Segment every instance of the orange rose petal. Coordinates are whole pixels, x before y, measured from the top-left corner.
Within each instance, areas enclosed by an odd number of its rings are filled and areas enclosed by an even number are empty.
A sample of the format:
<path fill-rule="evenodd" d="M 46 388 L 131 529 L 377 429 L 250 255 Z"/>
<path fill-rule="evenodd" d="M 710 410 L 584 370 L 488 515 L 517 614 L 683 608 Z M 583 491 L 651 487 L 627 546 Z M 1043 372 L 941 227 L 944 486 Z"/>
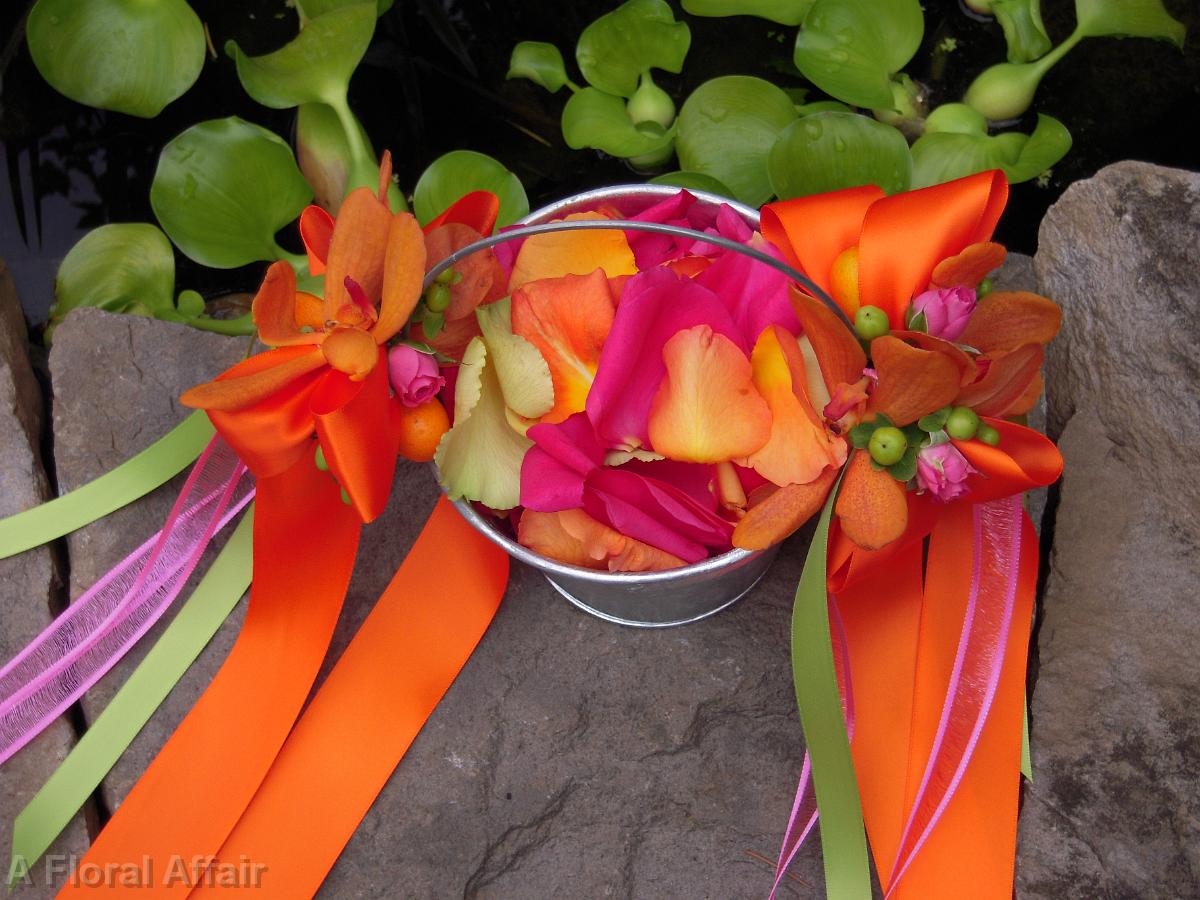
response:
<path fill-rule="evenodd" d="M 752 496 L 758 502 L 750 507 L 734 529 L 732 539 L 733 546 L 749 550 L 764 549 L 788 537 L 820 510 L 836 477 L 838 469 L 830 467 L 808 484 L 792 484 L 769 491 L 755 492 Z"/>
<path fill-rule="evenodd" d="M 827 388 L 831 394 L 839 383 L 852 384 L 862 377 L 862 372 L 866 364 L 866 355 L 857 338 L 835 313 L 819 300 L 793 287 L 789 293 L 789 298 L 806 335 L 811 343 Z"/>
<path fill-rule="evenodd" d="M 1006 249 L 1000 244 L 988 241 L 971 244 L 958 254 L 943 260 L 932 270 L 931 281 L 933 285 L 942 288 L 966 287 L 974 289 L 988 274 L 1003 264 L 1006 256 Z"/>
<path fill-rule="evenodd" d="M 262 342 L 270 346 L 283 346 L 319 343 L 324 336 L 318 333 L 302 333 L 297 326 L 295 313 L 296 299 L 296 277 L 290 263 L 279 261 L 269 267 L 252 305 L 252 317 Z"/>
<path fill-rule="evenodd" d="M 415 217 L 408 213 L 397 213 L 391 220 L 386 241 L 385 261 L 383 265 L 381 293 L 382 297 L 378 320 L 372 330 L 376 343 L 383 344 L 403 328 L 421 296 L 421 288 L 425 271 L 426 250 L 423 233 Z"/>
<path fill-rule="evenodd" d="M 477 306 L 504 297 L 507 274 L 490 249 L 473 253 L 453 266 L 460 279 L 449 286 L 450 303 L 445 312 L 446 320 L 460 319 L 472 314 Z M 425 232 L 426 272 L 452 253 L 481 239 L 482 235 L 472 227 L 458 223 L 449 223 Z"/>
<path fill-rule="evenodd" d="M 472 315 L 459 320 L 447 320 L 435 336 L 430 336 L 425 333 L 421 321 L 414 322 L 409 334 L 412 340 L 425 344 L 442 354 L 455 360 L 461 360 L 470 341 L 482 333 L 476 317 Z"/>
<path fill-rule="evenodd" d="M 596 372 L 602 347 L 613 324 L 615 306 L 605 273 L 599 268 L 587 276 L 571 275 L 531 282 L 514 292 L 512 299 L 512 332 L 524 338 L 539 350 L 549 366 L 554 388 L 554 406 L 541 420 L 555 424 L 583 409 Z"/>
<path fill-rule="evenodd" d="M 685 256 L 678 259 L 667 261 L 664 265 L 676 274 L 683 277 L 694 278 L 709 267 L 713 263 L 710 258 L 699 256 Z"/>
<path fill-rule="evenodd" d="M 835 506 L 842 533 L 856 544 L 868 550 L 878 549 L 902 536 L 907 528 L 908 508 L 905 486 L 894 478 L 885 470 L 874 470 L 869 455 L 860 451 L 854 455 L 849 464 Z"/>
<path fill-rule="evenodd" d="M 297 328 L 309 327 L 316 331 L 323 331 L 325 326 L 324 309 L 323 299 L 310 293 L 299 291 L 295 294 L 294 317 Z"/>
<path fill-rule="evenodd" d="M 871 346 L 871 355 L 879 379 L 868 403 L 867 413 L 882 413 L 898 426 L 903 426 L 940 409 L 954 400 L 960 389 L 961 372 L 953 357 L 945 353 L 913 347 L 899 338 L 888 335 L 873 340 Z"/>
<path fill-rule="evenodd" d="M 518 252 L 508 286 L 509 293 L 531 281 L 571 274 L 581 275 L 590 273 L 599 267 L 610 277 L 636 274 L 637 270 L 632 252 L 624 233 L 618 229 L 589 231 L 560 232 L 537 235 L 526 239 Z M 602 220 L 610 217 L 598 212 L 570 214 L 564 220 Z"/>
<path fill-rule="evenodd" d="M 266 367 L 247 375 L 224 377 L 194 387 L 185 392 L 179 400 L 182 404 L 191 408 L 222 411 L 232 411 L 244 408 L 266 398 L 299 377 L 326 366 L 325 358 L 318 348 L 302 351 L 289 352 L 290 348 L 284 350 L 267 352 L 251 359 L 263 358 L 266 362 L 277 353 L 282 357 L 279 364 Z"/>
<path fill-rule="evenodd" d="M 649 413 L 648 432 L 653 449 L 669 458 L 685 462 L 712 463 L 749 456 L 766 444 L 771 432 L 771 412 L 766 402 L 753 386 L 751 363 L 735 344 L 706 325 L 699 325 L 677 332 L 663 347 L 666 374 L 655 395 Z"/>
<path fill-rule="evenodd" d="M 986 372 L 980 380 L 963 388 L 955 399 L 956 404 L 972 407 L 979 415 L 1000 417 L 1009 414 L 1012 407 L 1017 404 L 1029 389 L 1031 384 L 1038 375 L 1044 356 L 1043 348 L 1037 344 L 1029 344 L 1012 351 L 997 351 L 985 357 L 989 362 Z"/>
<path fill-rule="evenodd" d="M 804 364 L 795 337 L 778 326 L 770 326 L 762 332 L 752 352 L 751 359 L 754 386 L 766 402 L 771 412 L 770 436 L 765 445 L 738 463 L 752 468 L 773 483 L 780 485 L 811 482 L 828 466 L 840 466 L 846 455 L 845 441 L 829 434 L 808 399 L 805 384 Z"/>
<path fill-rule="evenodd" d="M 358 283 L 367 297 L 373 300 L 380 296 L 383 280 L 384 258 L 392 216 L 386 205 L 382 204 L 369 188 L 361 187 L 350 192 L 342 203 L 337 216 L 326 262 L 324 298 L 325 319 L 334 319 L 339 308 L 351 299 L 343 281 L 348 276 Z"/>
<path fill-rule="evenodd" d="M 670 554 L 625 536 L 577 509 L 546 513 L 525 509 L 518 524 L 518 539 L 521 544 L 545 556 L 576 566 L 614 571 L 653 571 L 674 568 L 684 565 L 684 561 Z"/>
<path fill-rule="evenodd" d="M 986 354 L 998 350 L 1012 350 L 1029 343 L 1045 345 L 1057 334 L 1061 326 L 1062 314 L 1060 307 L 1053 300 L 1028 292 L 993 292 L 985 296 L 977 306 L 960 338 L 961 342 Z"/>
<path fill-rule="evenodd" d="M 357 328 L 341 327 L 327 334 L 320 347 L 325 358 L 333 368 L 348 375 L 351 381 L 361 381 L 373 370 L 378 361 L 379 351 L 371 333 Z"/>
<path fill-rule="evenodd" d="M 890 334 L 921 349 L 939 352 L 949 357 L 960 370 L 960 385 L 972 384 L 976 377 L 976 366 L 973 358 L 954 343 L 928 334 L 924 332 L 912 331 L 894 331 Z"/>

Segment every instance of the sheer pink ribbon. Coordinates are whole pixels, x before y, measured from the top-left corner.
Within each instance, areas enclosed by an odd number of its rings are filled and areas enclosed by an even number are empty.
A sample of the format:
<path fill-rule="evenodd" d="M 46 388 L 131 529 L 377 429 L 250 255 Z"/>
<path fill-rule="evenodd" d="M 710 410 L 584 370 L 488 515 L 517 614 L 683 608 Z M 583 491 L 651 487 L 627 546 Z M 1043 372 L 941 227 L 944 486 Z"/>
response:
<path fill-rule="evenodd" d="M 810 781 L 811 765 L 809 754 L 805 751 L 800 780 L 775 869 L 775 877 L 770 896 L 773 900 L 782 881 L 804 842 L 817 823 L 819 815 Z M 849 667 L 847 638 L 835 597 L 830 595 L 828 600 L 831 637 L 836 677 L 842 694 L 843 715 L 846 721 L 848 739 L 852 740 L 854 733 L 854 699 Z M 797 835 L 797 827 L 802 821 L 803 825 Z"/>
<path fill-rule="evenodd" d="M 59 716 L 118 661 L 164 613 L 183 588 L 214 533 L 228 523 L 254 497 L 253 480 L 234 451 L 219 438 L 214 438 L 196 462 L 162 529 L 101 578 L 0 671 L 0 764 L 6 760 Z"/>

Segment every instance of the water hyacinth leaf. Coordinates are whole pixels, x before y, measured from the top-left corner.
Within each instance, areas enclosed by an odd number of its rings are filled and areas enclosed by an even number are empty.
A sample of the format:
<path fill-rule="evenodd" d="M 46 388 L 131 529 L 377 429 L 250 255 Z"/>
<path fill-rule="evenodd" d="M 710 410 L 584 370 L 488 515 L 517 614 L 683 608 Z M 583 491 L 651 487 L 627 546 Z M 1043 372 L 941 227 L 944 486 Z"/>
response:
<path fill-rule="evenodd" d="M 798 105 L 796 108 L 797 115 L 801 117 L 822 112 L 853 112 L 854 110 L 849 106 L 839 101 L 815 101 L 811 103 Z"/>
<path fill-rule="evenodd" d="M 324 14 L 333 10 L 363 2 L 363 0 L 296 0 L 295 5 L 303 17 L 302 22 Z M 394 0 L 376 0 L 376 12 L 379 17 L 393 6 Z"/>
<path fill-rule="evenodd" d="M 703 191 L 727 198 L 733 197 L 730 189 L 717 179 L 709 175 L 701 173 L 686 171 L 675 171 L 662 174 L 649 179 L 648 183 L 674 186 L 694 191 Z"/>
<path fill-rule="evenodd" d="M 1040 114 L 1034 131 L 1030 136 L 1012 131 L 995 135 L 942 132 L 926 133 L 912 147 L 914 188 L 925 187 L 995 168 L 1002 169 L 1011 183 L 1020 183 L 1037 177 L 1064 157 L 1071 147 L 1072 141 L 1070 134 L 1062 123 L 1050 116 Z"/>
<path fill-rule="evenodd" d="M 313 102 L 300 105 L 297 110 L 296 129 L 296 155 L 298 166 L 314 192 L 314 202 L 335 215 L 347 191 L 359 186 L 375 187 L 378 182 L 378 168 L 357 166 L 337 112 L 324 103 Z M 356 117 L 354 121 L 363 145 L 370 146 L 368 136 Z"/>
<path fill-rule="evenodd" d="M 1139 37 L 1168 40 L 1182 50 L 1186 34 L 1186 26 L 1168 14 L 1160 0 L 1076 0 L 1077 32 L 1087 37 Z"/>
<path fill-rule="evenodd" d="M 1007 61 L 1011 63 L 1021 63 L 1034 61 L 1049 52 L 1052 46 L 1043 24 L 1040 9 L 1040 0 L 995 0 L 991 8 L 1004 33 L 1007 47 Z"/>
<path fill-rule="evenodd" d="M 516 507 L 520 501 L 520 473 L 522 460 L 533 442 L 516 432 L 509 424 L 502 389 L 486 344 L 481 337 L 474 337 L 468 344 L 461 363 L 455 390 L 454 425 L 441 439 L 434 457 L 440 482 L 451 499 L 468 499 L 480 502 L 493 509 L 504 510 Z"/>
<path fill-rule="evenodd" d="M 312 191 L 299 170 L 289 146 L 274 133 L 236 117 L 201 122 L 183 132 L 164 146 L 150 191 L 151 204 L 162 227 L 183 253 L 201 264 L 217 268 L 235 268 L 255 261 L 285 258 L 274 238 L 276 232 L 295 219 L 312 198 Z"/>
<path fill-rule="evenodd" d="M 67 253 L 60 266 L 55 281 L 55 301 L 50 310 L 50 321 L 53 326 L 74 309 L 89 306 L 115 312 L 124 312 L 137 303 L 153 314 L 172 310 L 175 275 L 174 257 L 170 242 L 159 228 L 145 223 L 120 223 L 104 225 L 89 232 Z"/>
<path fill-rule="evenodd" d="M 906 190 L 912 181 L 912 159 L 907 142 L 898 130 L 866 116 L 840 112 L 826 112 L 805 117 L 796 121 L 783 132 L 770 151 L 767 167 L 772 188 L 780 200 L 863 185 L 877 185 L 889 194 Z"/>
<path fill-rule="evenodd" d="M 498 161 L 488 155 L 468 150 L 455 150 L 442 155 L 427 167 L 418 180 L 413 195 L 414 213 L 422 225 L 428 223 L 462 197 L 474 191 L 489 191 L 499 198 L 499 210 L 496 227 L 507 226 L 523 218 L 529 211 L 528 199 L 519 178 Z"/>
<path fill-rule="evenodd" d="M 620 97 L 589 87 L 580 90 L 571 96 L 562 112 L 562 129 L 565 142 L 573 149 L 593 148 L 620 158 L 642 157 L 669 149 L 676 129 L 665 129 L 653 123 L 633 124 L 626 110 L 625 101 Z"/>
<path fill-rule="evenodd" d="M 550 43 L 534 41 L 523 41 L 514 46 L 506 79 L 523 78 L 533 81 L 552 93 L 556 92 L 569 81 L 566 73 L 564 60 L 558 48 Z"/>
<path fill-rule="evenodd" d="M 226 43 L 226 53 L 235 60 L 239 78 L 246 92 L 259 103 L 272 108 L 290 108 L 305 103 L 319 101 L 337 107 L 344 104 L 348 84 L 373 35 L 376 17 L 376 4 L 372 2 L 352 4 L 336 8 L 308 20 L 294 39 L 279 50 L 257 57 L 247 56 L 233 40 Z"/>
<path fill-rule="evenodd" d="M 941 132 L 982 135 L 986 135 L 988 131 L 988 123 L 986 117 L 968 105 L 961 103 L 948 103 L 935 108 L 927 118 L 925 124 L 925 134 Z"/>
<path fill-rule="evenodd" d="M 855 106 L 886 109 L 892 108 L 891 76 L 902 68 L 919 48 L 923 34 L 924 18 L 919 0 L 817 0 L 805 17 L 802 29 L 797 33 L 793 61 L 805 77 L 830 96 Z"/>
<path fill-rule="evenodd" d="M 772 191 L 767 171 L 767 156 L 779 136 L 798 117 L 791 98 L 776 86 L 762 79 L 745 76 L 724 76 L 704 82 L 689 97 L 681 109 L 677 123 L 676 147 L 681 169 L 714 177 L 729 188 L 735 198 L 755 208 L 770 198 Z"/>
<path fill-rule="evenodd" d="M 555 398 L 553 382 L 547 362 L 537 348 L 522 336 L 513 333 L 511 322 L 511 298 L 506 298 L 478 307 L 475 312 L 485 341 L 491 354 L 506 406 L 520 416 L 531 419 L 542 417 L 553 407 Z"/>
<path fill-rule="evenodd" d="M 737 15 L 748 15 L 791 26 L 799 25 L 816 0 L 683 0 L 682 5 L 685 11 L 693 15 L 708 17 L 721 17 Z"/>
<path fill-rule="evenodd" d="M 191 87 L 203 68 L 206 44 L 202 22 L 184 0 L 160 0 L 150 3 L 122 0 L 38 0 L 29 13 L 25 31 L 31 55 L 40 73 L 58 92 L 79 103 L 150 119 Z"/>
<path fill-rule="evenodd" d="M 636 91 L 640 74 L 655 68 L 677 74 L 681 72 L 690 44 L 691 34 L 687 25 L 676 21 L 670 5 L 664 0 L 628 0 L 623 5 L 593 21 L 581 34 L 576 45 L 576 59 L 582 73 L 590 85 L 607 93 L 628 98 Z"/>

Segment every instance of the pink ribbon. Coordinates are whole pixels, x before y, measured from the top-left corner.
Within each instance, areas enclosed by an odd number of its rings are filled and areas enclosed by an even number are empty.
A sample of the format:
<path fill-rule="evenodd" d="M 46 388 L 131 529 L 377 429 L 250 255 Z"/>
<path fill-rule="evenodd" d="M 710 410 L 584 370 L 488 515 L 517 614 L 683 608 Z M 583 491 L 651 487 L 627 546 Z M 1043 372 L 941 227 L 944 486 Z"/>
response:
<path fill-rule="evenodd" d="M 115 664 L 163 614 L 182 590 L 214 533 L 235 517 L 254 495 L 253 480 L 234 451 L 219 438 L 214 438 L 196 462 L 162 529 L 99 580 L 0 671 L 0 764 L 6 760 L 59 716 Z"/>
<path fill-rule="evenodd" d="M 801 777 L 775 869 L 775 878 L 769 900 L 774 900 L 778 888 L 804 842 L 817 823 L 819 815 L 810 781 L 811 764 L 809 755 L 806 751 L 803 759 Z M 848 662 L 848 643 L 842 619 L 834 596 L 830 595 L 828 600 L 831 637 L 836 677 L 842 694 L 843 715 L 846 721 L 848 739 L 853 740 L 855 719 L 853 693 Z M 797 827 L 800 822 L 804 823 L 797 835 Z"/>

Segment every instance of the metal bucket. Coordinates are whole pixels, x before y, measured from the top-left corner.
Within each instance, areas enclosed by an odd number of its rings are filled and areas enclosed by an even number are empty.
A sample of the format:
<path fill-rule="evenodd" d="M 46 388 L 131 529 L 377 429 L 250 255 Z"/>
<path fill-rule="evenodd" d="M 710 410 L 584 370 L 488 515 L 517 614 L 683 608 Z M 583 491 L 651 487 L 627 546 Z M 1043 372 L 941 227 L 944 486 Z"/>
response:
<path fill-rule="evenodd" d="M 778 551 L 778 545 L 763 551 L 736 550 L 687 566 L 664 571 L 641 573 L 610 573 L 565 564 L 532 552 L 502 532 L 495 521 L 482 514 L 466 501 L 455 501 L 456 507 L 477 530 L 507 551 L 514 558 L 541 571 L 557 591 L 582 610 L 607 621 L 637 627 L 664 627 L 691 623 L 721 611 L 747 594 L 764 575 Z M 616 208 L 625 217 L 636 215 L 652 205 L 679 192 L 677 187 L 644 184 L 608 187 L 571 196 L 531 213 L 521 224 L 537 225 L 603 204 Z M 704 204 L 728 204 L 754 228 L 758 227 L 758 212 L 742 204 L 702 191 L 689 191 Z"/>

